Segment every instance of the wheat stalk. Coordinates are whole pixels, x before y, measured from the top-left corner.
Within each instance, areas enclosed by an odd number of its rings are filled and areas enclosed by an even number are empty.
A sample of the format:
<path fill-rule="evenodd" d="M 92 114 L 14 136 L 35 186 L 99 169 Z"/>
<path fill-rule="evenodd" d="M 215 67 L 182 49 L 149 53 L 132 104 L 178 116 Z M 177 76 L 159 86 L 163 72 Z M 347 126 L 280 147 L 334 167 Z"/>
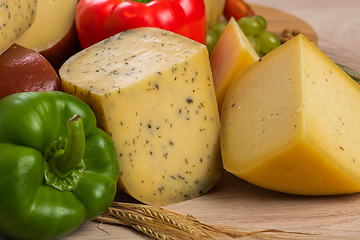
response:
<path fill-rule="evenodd" d="M 132 227 L 138 231 L 144 233 L 146 235 L 155 239 L 168 240 L 175 240 L 174 238 L 165 234 L 150 228 L 149 228 L 145 226 L 139 225 L 133 225 Z"/>
<path fill-rule="evenodd" d="M 170 226 L 184 232 L 201 237 L 206 237 L 210 233 L 204 233 L 204 230 L 200 229 L 195 224 L 189 224 L 189 219 L 178 213 L 173 212 L 166 210 L 162 208 L 151 206 L 139 204 L 119 203 L 114 202 L 112 206 L 114 207 L 118 207 L 126 209 L 148 217 L 152 219 L 156 219 L 159 223 L 167 225 L 165 226 Z"/>
<path fill-rule="evenodd" d="M 271 229 L 256 231 L 231 227 L 210 225 L 200 222 L 194 217 L 190 215 L 185 216 L 181 214 L 159 207 L 150 206 L 141 204 L 137 204 L 113 202 L 112 206 L 109 207 L 105 213 L 93 220 L 98 221 L 98 222 L 131 227 L 154 239 L 163 240 L 168 240 L 191 239 L 195 240 L 212 239 L 216 240 L 225 238 L 227 239 L 244 237 L 256 239 L 302 239 L 308 235 L 314 235 L 297 232 L 289 232 Z"/>

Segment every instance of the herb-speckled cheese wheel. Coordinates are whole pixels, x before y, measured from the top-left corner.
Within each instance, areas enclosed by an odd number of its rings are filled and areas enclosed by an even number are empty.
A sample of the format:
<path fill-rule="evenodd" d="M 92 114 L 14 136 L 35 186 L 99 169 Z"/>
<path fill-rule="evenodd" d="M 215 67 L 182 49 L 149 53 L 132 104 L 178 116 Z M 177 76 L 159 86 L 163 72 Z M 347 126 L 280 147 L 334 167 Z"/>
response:
<path fill-rule="evenodd" d="M 37 0 L 6 0 L 0 2 L 0 39 L 1 37 L 0 46 L 0 54 L 13 44 L 32 24 L 35 18 L 37 7 Z"/>
<path fill-rule="evenodd" d="M 94 45 L 73 56 L 61 67 L 60 72 L 64 91 L 77 96 L 91 106 L 97 117 L 99 127 L 103 128 L 113 139 L 116 145 L 120 169 L 119 183 L 126 192 L 143 203 L 160 206 L 182 201 L 196 197 L 210 190 L 217 180 L 222 170 L 219 141 L 220 123 L 207 49 L 205 46 L 189 39 L 173 33 L 155 28 L 140 28 L 123 32 Z"/>
<path fill-rule="evenodd" d="M 235 175 L 258 186 L 287 193 L 305 195 L 330 195 L 360 192 L 360 86 L 343 71 L 303 35 L 298 35 L 262 58 L 262 60 L 254 63 L 238 75 L 226 96 L 223 104 L 221 142 L 224 168 Z"/>

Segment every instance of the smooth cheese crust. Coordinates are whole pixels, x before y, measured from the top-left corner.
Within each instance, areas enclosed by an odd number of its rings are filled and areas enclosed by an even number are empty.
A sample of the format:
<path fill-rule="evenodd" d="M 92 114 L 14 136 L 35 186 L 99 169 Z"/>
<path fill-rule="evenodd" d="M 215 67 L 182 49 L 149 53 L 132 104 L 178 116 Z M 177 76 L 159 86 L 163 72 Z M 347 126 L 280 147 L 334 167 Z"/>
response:
<path fill-rule="evenodd" d="M 98 125 L 111 135 L 116 145 L 120 169 L 119 183 L 125 191 L 138 200 L 148 204 L 161 206 L 196 197 L 210 190 L 217 180 L 222 170 L 219 141 L 220 123 L 207 49 L 204 45 L 170 32 L 154 28 L 141 28 L 120 33 L 81 52 L 68 60 L 59 71 L 61 77 L 64 91 L 76 95 L 89 104 L 97 115 Z"/>
<path fill-rule="evenodd" d="M 246 68 L 258 60 L 259 58 L 257 54 L 233 17 L 231 18 L 210 56 L 210 62 L 213 76 L 216 95 L 219 112 L 221 112 L 223 101 L 227 92 L 237 75 Z"/>
<path fill-rule="evenodd" d="M 267 55 L 262 60 L 255 63 L 239 75 L 230 89 L 225 99 L 222 117 L 222 130 L 221 137 L 223 161 L 225 169 L 243 179 L 262 187 L 288 193 L 306 195 L 327 195 L 353 193 L 360 191 L 360 86 L 301 34 Z"/>

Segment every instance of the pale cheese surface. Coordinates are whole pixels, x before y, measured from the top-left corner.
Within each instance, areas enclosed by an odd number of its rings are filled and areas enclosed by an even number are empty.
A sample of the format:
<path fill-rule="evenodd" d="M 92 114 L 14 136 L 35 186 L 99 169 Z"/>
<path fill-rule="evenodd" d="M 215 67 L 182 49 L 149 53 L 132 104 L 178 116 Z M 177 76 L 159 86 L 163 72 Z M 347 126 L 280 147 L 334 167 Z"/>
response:
<path fill-rule="evenodd" d="M 128 31 L 119 34 L 110 40 L 106 40 L 98 44 L 97 47 L 86 49 L 78 54 L 81 56 L 72 57 L 71 62 L 71 66 L 67 66 L 67 76 L 71 79 L 77 79 L 76 84 L 80 87 L 89 90 L 98 94 L 104 94 L 113 89 L 119 89 L 135 82 L 141 81 L 150 74 L 161 74 L 161 71 L 171 63 L 182 60 L 193 54 L 199 45 L 194 42 L 186 41 L 183 39 L 179 39 L 168 36 L 169 32 L 156 33 L 149 31 L 144 31 L 143 35 L 139 34 L 132 34 Z M 106 81 L 101 80 L 102 77 L 106 77 Z M 116 37 L 117 41 L 113 41 Z"/>
<path fill-rule="evenodd" d="M 116 145 L 120 169 L 119 183 L 125 191 L 138 200 L 153 205 L 165 205 L 197 197 L 210 190 L 217 180 L 222 170 L 219 139 L 220 124 L 207 50 L 205 46 L 176 34 L 163 30 L 150 28 L 125 31 L 83 51 L 66 62 L 60 71 L 64 90 L 79 97 L 89 104 L 97 115 L 98 123 L 113 139 Z"/>
<path fill-rule="evenodd" d="M 313 195 L 326 195 L 351 193 L 360 191 L 360 127 L 359 123 L 360 113 L 360 87 L 334 63 L 301 34 L 251 66 L 238 76 L 225 99 L 222 117 L 222 131 L 221 136 L 223 161 L 225 169 L 242 178 L 257 185 L 270 189 L 294 194 Z"/>

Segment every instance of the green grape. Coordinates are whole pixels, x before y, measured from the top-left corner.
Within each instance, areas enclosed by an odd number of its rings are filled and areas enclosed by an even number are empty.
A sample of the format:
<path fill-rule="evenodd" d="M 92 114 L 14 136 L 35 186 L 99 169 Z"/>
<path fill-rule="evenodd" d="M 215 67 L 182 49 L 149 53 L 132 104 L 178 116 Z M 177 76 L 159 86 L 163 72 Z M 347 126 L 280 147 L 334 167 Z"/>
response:
<path fill-rule="evenodd" d="M 248 36 L 255 36 L 259 34 L 261 29 L 261 25 L 257 18 L 250 17 L 241 17 L 237 22 L 241 29 L 247 37 Z"/>
<path fill-rule="evenodd" d="M 211 53 L 215 46 L 218 40 L 218 38 L 215 32 L 210 29 L 207 29 L 206 38 L 206 44 L 209 54 Z"/>
<path fill-rule="evenodd" d="M 281 43 L 279 39 L 273 32 L 267 31 L 262 31 L 257 37 L 259 42 L 261 46 L 261 53 L 262 51 L 265 55 L 266 54 L 270 52 L 276 48 L 281 45 Z"/>
<path fill-rule="evenodd" d="M 219 39 L 220 37 L 227 25 L 227 22 L 220 21 L 220 22 L 215 23 L 213 27 L 211 29 L 217 36 Z"/>
<path fill-rule="evenodd" d="M 248 39 L 250 43 L 258 55 L 259 54 L 260 54 L 261 47 L 259 42 L 257 38 L 253 36 L 247 36 Z"/>
<path fill-rule="evenodd" d="M 264 17 L 263 17 L 259 15 L 254 15 L 253 18 L 257 19 L 259 22 L 261 27 L 260 28 L 260 32 L 265 31 L 267 28 L 267 22 Z"/>

